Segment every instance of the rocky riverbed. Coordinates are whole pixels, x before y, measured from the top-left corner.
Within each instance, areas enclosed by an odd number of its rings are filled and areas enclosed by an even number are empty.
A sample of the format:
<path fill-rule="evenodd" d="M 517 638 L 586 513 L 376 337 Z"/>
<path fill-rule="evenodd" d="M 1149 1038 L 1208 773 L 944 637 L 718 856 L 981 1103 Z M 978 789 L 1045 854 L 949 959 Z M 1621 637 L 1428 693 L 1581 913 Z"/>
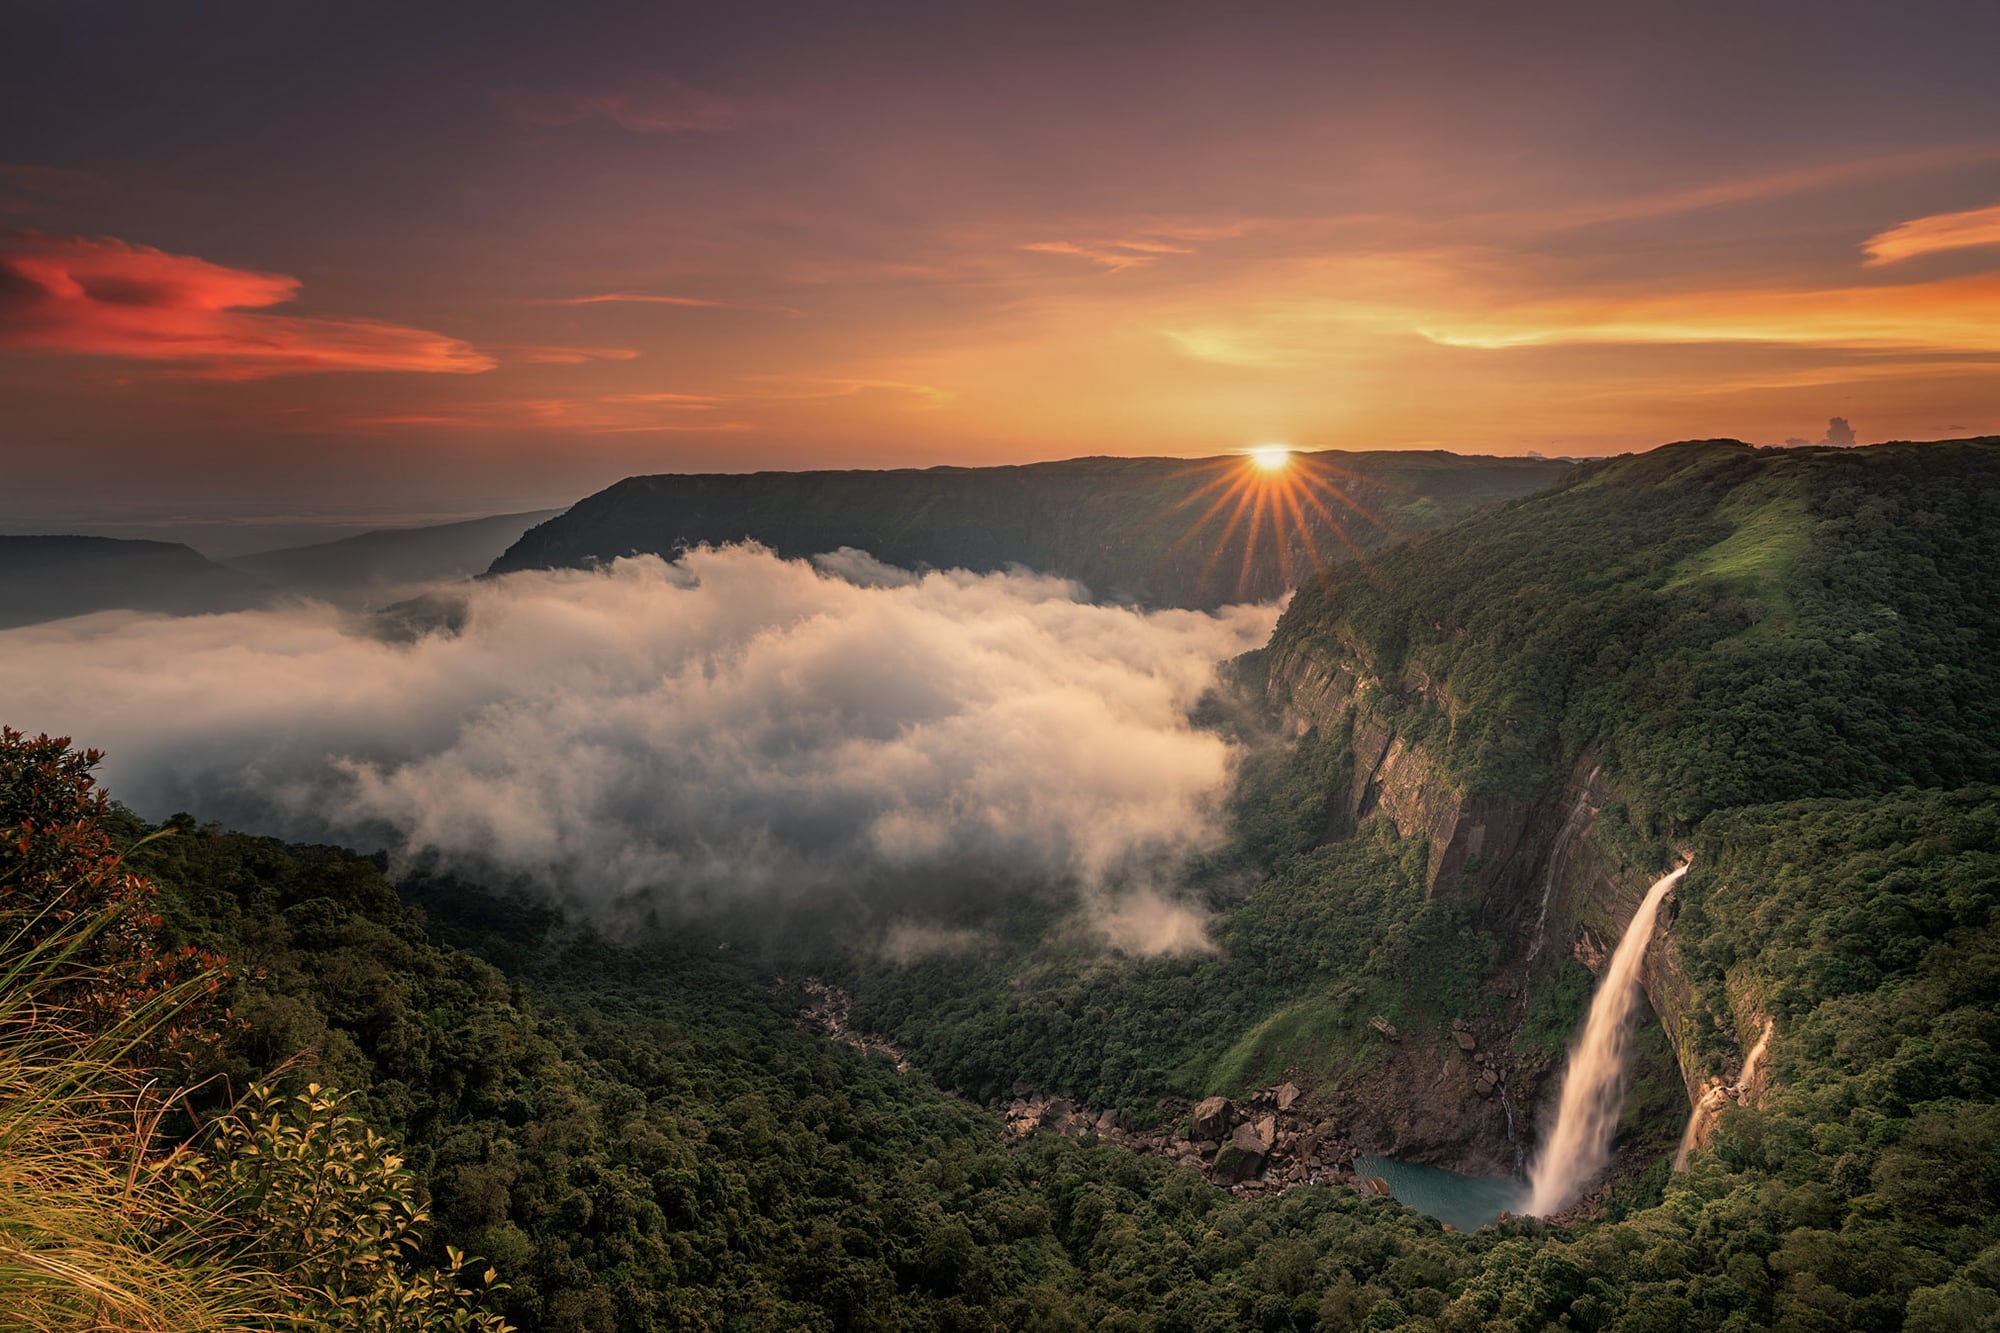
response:
<path fill-rule="evenodd" d="M 1299 1088 L 1287 1082 L 1240 1100 L 1218 1097 L 1206 1098 L 1174 1118 L 1171 1105 L 1159 1108 L 1169 1117 L 1161 1126 L 1146 1131 L 1129 1129 L 1115 1110 L 1097 1111 L 1051 1093 L 1024 1088 L 994 1108 L 1003 1114 L 1009 1133 L 1017 1137 L 1039 1132 L 1098 1138 L 1131 1150 L 1163 1157 L 1200 1172 L 1215 1184 L 1247 1196 L 1271 1193 L 1299 1184 L 1343 1185 L 1387 1194 L 1387 1184 L 1360 1180 L 1352 1173 L 1356 1148 L 1339 1126 L 1305 1112 Z"/>
<path fill-rule="evenodd" d="M 1338 1124 L 1309 1112 L 1300 1088 L 1288 1082 L 1240 1100 L 1213 1096 L 1181 1111 L 1165 1101 L 1157 1108 L 1163 1121 L 1147 1131 L 1130 1128 L 1116 1110 L 1091 1108 L 1063 1096 L 1021 1084 L 1010 1098 L 988 1104 L 1002 1116 L 1011 1138 L 1046 1132 L 1077 1138 L 1093 1137 L 1133 1151 L 1163 1157 L 1198 1171 L 1215 1184 L 1247 1197 L 1271 1193 L 1299 1184 L 1340 1185 L 1386 1196 L 1386 1182 L 1356 1178 L 1352 1167 L 1358 1149 Z M 904 1073 L 912 1067 L 905 1050 L 887 1038 L 852 1029 L 849 997 L 839 988 L 813 978 L 802 983 L 806 1001 L 799 1018 L 806 1027 L 859 1051 L 885 1055 Z"/>

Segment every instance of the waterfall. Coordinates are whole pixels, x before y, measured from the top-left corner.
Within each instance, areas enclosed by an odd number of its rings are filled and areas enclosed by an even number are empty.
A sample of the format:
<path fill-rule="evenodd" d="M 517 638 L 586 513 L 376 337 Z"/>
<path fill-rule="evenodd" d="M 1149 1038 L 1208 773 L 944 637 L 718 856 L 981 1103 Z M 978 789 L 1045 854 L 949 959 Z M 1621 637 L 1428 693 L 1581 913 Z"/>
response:
<path fill-rule="evenodd" d="M 1594 765 L 1585 780 L 1584 787 L 1553 842 L 1543 873 L 1539 906 L 1531 944 L 1524 961 L 1531 964 L 1543 947 L 1553 891 L 1568 847 L 1580 830 L 1585 816 L 1597 813 L 1589 804 L 1590 786 L 1600 770 Z"/>
<path fill-rule="evenodd" d="M 1662 899 L 1687 871 L 1684 865 L 1653 883 L 1624 933 L 1599 984 L 1581 1037 L 1571 1050 L 1554 1128 L 1530 1171 L 1530 1197 L 1524 1212 L 1546 1217 L 1569 1205 L 1604 1170 L 1622 1106 L 1631 1020 L 1640 991 L 1639 972 Z"/>
<path fill-rule="evenodd" d="M 1728 1099 L 1729 1090 L 1716 1080 L 1708 1086 L 1693 1109 L 1678 1147 L 1672 1167 L 1672 1172 L 1681 1173 L 1687 1171 L 1689 1157 L 1698 1144 L 1708 1124 Z"/>
<path fill-rule="evenodd" d="M 1704 1140 L 1708 1126 L 1731 1098 L 1744 1105 L 1751 1105 L 1755 1092 L 1754 1080 L 1774 1031 L 1774 1022 L 1766 1017 L 1761 1035 L 1746 1057 L 1737 1082 L 1727 1087 L 1718 1080 L 1712 1082 L 1693 1110 L 1681 1140 L 1672 1168 L 1677 1173 L 1686 1171 L 1691 1152 Z"/>

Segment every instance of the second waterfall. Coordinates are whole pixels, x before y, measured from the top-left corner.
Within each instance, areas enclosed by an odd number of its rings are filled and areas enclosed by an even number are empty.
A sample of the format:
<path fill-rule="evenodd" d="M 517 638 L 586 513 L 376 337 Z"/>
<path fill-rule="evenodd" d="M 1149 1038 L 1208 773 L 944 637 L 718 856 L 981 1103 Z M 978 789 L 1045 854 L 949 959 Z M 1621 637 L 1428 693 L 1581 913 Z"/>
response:
<path fill-rule="evenodd" d="M 1583 1032 L 1569 1055 L 1557 1118 L 1529 1172 L 1530 1197 L 1523 1211 L 1536 1216 L 1550 1216 L 1571 1204 L 1605 1170 L 1622 1106 L 1633 1013 L 1640 995 L 1639 974 L 1662 899 L 1687 871 L 1685 864 L 1654 882 L 1626 929 L 1600 981 Z"/>

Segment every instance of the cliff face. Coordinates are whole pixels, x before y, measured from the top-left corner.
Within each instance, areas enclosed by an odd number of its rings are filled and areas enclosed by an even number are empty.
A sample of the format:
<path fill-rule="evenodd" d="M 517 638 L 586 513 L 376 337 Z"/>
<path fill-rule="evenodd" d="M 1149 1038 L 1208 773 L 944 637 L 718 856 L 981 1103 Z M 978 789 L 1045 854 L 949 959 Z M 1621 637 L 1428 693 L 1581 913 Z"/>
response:
<path fill-rule="evenodd" d="M 1450 775 L 1433 747 L 1412 734 L 1408 721 L 1422 705 L 1449 719 L 1457 706 L 1437 684 L 1419 675 L 1384 680 L 1357 646 L 1346 642 L 1304 644 L 1280 641 L 1271 647 L 1267 692 L 1294 737 L 1310 729 L 1348 736 L 1353 759 L 1348 785 L 1337 803 L 1349 826 L 1379 811 L 1392 820 L 1403 837 L 1422 837 L 1429 843 L 1428 891 L 1467 895 L 1500 908 L 1511 904 L 1536 870 L 1552 835 L 1538 803 L 1467 793 Z"/>
<path fill-rule="evenodd" d="M 1376 812 L 1391 820 L 1402 837 L 1427 840 L 1429 893 L 1460 895 L 1477 904 L 1482 922 L 1511 934 L 1516 943 L 1506 967 L 1523 987 L 1534 985 L 1554 959 L 1572 953 L 1595 973 L 1601 970 L 1652 882 L 1668 867 L 1637 863 L 1625 844 L 1636 842 L 1620 826 L 1627 799 L 1588 752 L 1578 759 L 1560 791 L 1539 799 L 1470 794 L 1449 770 L 1428 734 L 1460 715 L 1460 705 L 1420 672 L 1385 677 L 1350 640 L 1281 641 L 1269 649 L 1267 696 L 1294 737 L 1310 729 L 1347 736 L 1353 760 L 1335 801 L 1348 827 Z M 1692 1107 L 1709 1082 L 1694 993 L 1671 925 L 1656 932 L 1641 975 L 1647 998 L 1673 1048 Z M 1743 1014 L 1719 1016 L 1719 1026 L 1748 1032 L 1758 1021 L 1745 1005 Z"/>

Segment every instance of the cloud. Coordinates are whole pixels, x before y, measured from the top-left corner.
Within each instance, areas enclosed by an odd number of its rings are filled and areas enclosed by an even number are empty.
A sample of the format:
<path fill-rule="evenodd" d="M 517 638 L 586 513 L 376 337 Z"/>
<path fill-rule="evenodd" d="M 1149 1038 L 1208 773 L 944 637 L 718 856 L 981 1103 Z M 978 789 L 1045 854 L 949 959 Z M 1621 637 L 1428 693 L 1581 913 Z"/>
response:
<path fill-rule="evenodd" d="M 497 344 L 492 349 L 507 353 L 511 360 L 529 364 L 575 365 L 596 361 L 619 361 L 636 359 L 640 354 L 636 349 L 606 346 L 515 345 Z"/>
<path fill-rule="evenodd" d="M 599 120 L 631 133 L 648 134 L 711 133 L 731 129 L 750 121 L 769 118 L 777 108 L 766 99 L 727 96 L 697 89 L 672 78 L 659 78 L 601 92 L 518 93 L 511 100 L 516 117 L 529 124 L 558 127 Z"/>
<path fill-rule="evenodd" d="M 1097 899 L 1088 913 L 1089 927 L 1112 948 L 1123 953 L 1146 956 L 1177 955 L 1212 952 L 1214 947 L 1206 934 L 1207 913 L 1198 906 L 1169 897 L 1146 885 L 1126 892 Z"/>
<path fill-rule="evenodd" d="M 1195 254 L 1193 248 L 1146 240 L 1121 240 L 1101 243 L 1084 244 L 1062 241 L 1025 243 L 1019 248 L 1025 251 L 1075 257 L 1114 271 L 1148 266 L 1169 255 L 1182 256 Z"/>
<path fill-rule="evenodd" d="M 1555 299 L 1500 310 L 1443 312 L 1420 323 L 1418 332 L 1440 345 L 1485 348 L 1572 343 L 1633 343 L 1751 341 L 1825 347 L 1876 348 L 1908 347 L 1977 352 L 2000 349 L 2000 324 L 1992 315 L 2000 305 L 2000 275 L 1979 275 L 1935 282 L 1885 287 L 1835 287 L 1819 289 L 1739 289 L 1616 298 Z"/>
<path fill-rule="evenodd" d="M 1816 442 L 1799 437 L 1790 437 L 1785 441 L 1786 447 L 1809 447 L 1813 446 L 1846 448 L 1854 446 L 1857 442 L 1856 434 L 1850 423 L 1843 417 L 1836 416 L 1829 419 L 1828 427 L 1823 438 Z"/>
<path fill-rule="evenodd" d="M 693 394 L 669 392 L 637 392 L 603 395 L 600 401 L 615 404 L 647 404 L 673 408 L 680 410 L 703 411 L 715 410 L 722 405 L 723 400 L 716 395 Z"/>
<path fill-rule="evenodd" d="M 1762 170 L 1747 176 L 1719 179 L 1620 196 L 1540 203 L 1526 209 L 1477 219 L 1487 224 L 1511 216 L 1551 227 L 1591 226 L 1604 223 L 1665 217 L 1808 194 L 1865 181 L 1988 163 L 2000 157 L 2000 147 L 1990 142 L 1971 141 L 1919 150 L 1820 162 L 1790 168 Z"/>
<path fill-rule="evenodd" d="M 1384 260 L 1350 266 L 1380 281 L 1349 296 L 1286 295 L 1245 302 L 1225 314 L 1193 310 L 1169 315 L 1156 327 L 1171 345 L 1190 358 L 1222 364 L 1270 368 L 1299 368 L 1366 353 L 1391 339 L 1469 350 L 1620 344 L 1760 343 L 1807 348 L 1974 354 L 2000 351 L 2000 273 L 1887 286 L 1782 287 L 1615 293 L 1542 294 L 1506 285 L 1482 265 L 1429 254 L 1400 265 Z"/>
<path fill-rule="evenodd" d="M 494 360 L 457 339 L 419 329 L 371 320 L 291 317 L 258 312 L 293 300 L 301 283 L 294 278 L 231 268 L 119 240 L 16 232 L 0 234 L 0 345 L 168 363 L 197 378 L 240 380 L 329 371 L 388 371 L 474 373 L 493 368 Z"/>
<path fill-rule="evenodd" d="M 717 300 L 679 296 L 635 293 L 609 292 L 561 298 L 546 298 L 541 304 L 580 306 L 600 304 L 659 304 L 695 308 L 723 308 L 728 304 Z"/>
<path fill-rule="evenodd" d="M 1863 246 L 1867 266 L 1881 266 L 1928 254 L 1966 248 L 2000 246 L 2000 203 L 1981 209 L 1925 216 L 1907 221 L 1871 237 Z"/>
<path fill-rule="evenodd" d="M 874 392 L 907 397 L 920 405 L 935 406 L 950 402 L 955 396 L 951 390 L 927 384 L 888 379 L 806 376 L 753 375 L 742 377 L 745 382 L 771 386 L 746 392 L 742 397 L 761 401 L 812 401 L 851 397 Z"/>
<path fill-rule="evenodd" d="M 656 433 L 736 433 L 753 429 L 750 422 L 736 419 L 688 418 L 679 414 L 716 412 L 727 401 L 709 396 L 668 393 L 623 393 L 591 396 L 500 399 L 455 404 L 443 409 L 367 413 L 344 418 L 343 425 L 365 429 L 400 428 L 560 431 L 567 434 L 600 435 Z"/>
<path fill-rule="evenodd" d="M 1088 903 L 1124 884 L 1099 913 L 1101 931 L 1126 950 L 1194 948 L 1201 922 L 1152 891 L 1176 859 L 1212 841 L 1232 753 L 1186 718 L 1220 660 L 1263 643 L 1277 615 L 1272 607 L 1150 614 L 1081 602 L 1073 584 L 1027 573 L 909 575 L 847 551 L 815 565 L 738 547 L 618 561 L 605 571 L 525 572 L 454 588 L 456 627 L 397 642 L 322 606 L 179 619 L 106 614 L 0 633 L 0 693 L 13 725 L 68 734 L 107 751 L 104 774 L 114 796 L 155 817 L 179 808 L 274 833 L 431 853 L 477 873 L 521 876 L 587 910 L 782 902 L 851 904 L 884 922 L 957 912 L 969 896 L 1024 881 L 1074 884 Z"/>
<path fill-rule="evenodd" d="M 678 295 L 615 291 L 554 298 L 541 298 L 528 302 L 532 304 L 570 306 L 623 305 L 627 304 L 654 305 L 696 309 L 739 310 L 778 314 L 791 318 L 801 317 L 803 312 L 793 307 L 750 302 L 736 302 Z"/>

